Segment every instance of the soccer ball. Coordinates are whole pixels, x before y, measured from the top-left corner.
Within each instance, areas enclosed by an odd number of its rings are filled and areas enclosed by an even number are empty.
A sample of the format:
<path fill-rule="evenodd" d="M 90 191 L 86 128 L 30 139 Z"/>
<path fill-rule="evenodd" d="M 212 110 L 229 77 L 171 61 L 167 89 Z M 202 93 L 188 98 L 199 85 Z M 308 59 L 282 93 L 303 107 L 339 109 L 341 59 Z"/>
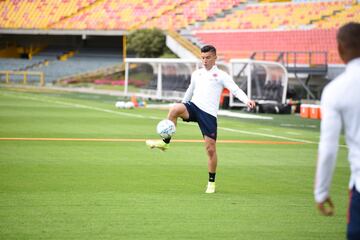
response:
<path fill-rule="evenodd" d="M 157 132 L 162 138 L 167 139 L 165 138 L 170 138 L 176 131 L 176 129 L 175 124 L 171 121 L 167 119 L 160 121 L 157 126 Z"/>
<path fill-rule="evenodd" d="M 132 102 L 129 101 L 125 103 L 125 108 L 128 109 L 133 109 L 135 107 L 133 102 Z"/>
<path fill-rule="evenodd" d="M 115 105 L 116 108 L 125 108 L 125 102 L 121 101 L 117 101 Z"/>

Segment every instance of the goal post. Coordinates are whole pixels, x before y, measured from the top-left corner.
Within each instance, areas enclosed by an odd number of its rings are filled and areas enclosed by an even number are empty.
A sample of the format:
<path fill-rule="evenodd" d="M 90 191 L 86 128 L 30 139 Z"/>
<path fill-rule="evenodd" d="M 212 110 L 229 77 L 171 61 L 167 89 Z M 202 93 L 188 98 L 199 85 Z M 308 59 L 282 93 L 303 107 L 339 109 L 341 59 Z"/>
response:
<path fill-rule="evenodd" d="M 192 72 L 199 68 L 201 64 L 199 60 L 187 59 L 151 58 L 125 58 L 125 65 L 124 95 L 130 95 L 135 94 L 137 95 L 156 99 L 181 100 L 190 82 Z"/>
<path fill-rule="evenodd" d="M 141 97 L 163 100 L 175 100 L 177 101 L 182 99 L 190 83 L 192 73 L 202 65 L 200 60 L 189 59 L 149 58 L 125 58 L 125 71 L 123 85 L 123 94 L 127 96 L 135 95 Z M 264 103 L 285 104 L 286 100 L 288 77 L 287 71 L 284 66 L 276 62 L 262 61 L 258 61 L 250 59 L 231 59 L 229 63 L 224 63 L 218 62 L 217 66 L 232 76 L 236 84 L 253 100 L 260 104 Z M 245 106 L 243 103 L 236 99 L 230 93 L 230 99 L 229 103 L 230 107 L 237 106 Z"/>

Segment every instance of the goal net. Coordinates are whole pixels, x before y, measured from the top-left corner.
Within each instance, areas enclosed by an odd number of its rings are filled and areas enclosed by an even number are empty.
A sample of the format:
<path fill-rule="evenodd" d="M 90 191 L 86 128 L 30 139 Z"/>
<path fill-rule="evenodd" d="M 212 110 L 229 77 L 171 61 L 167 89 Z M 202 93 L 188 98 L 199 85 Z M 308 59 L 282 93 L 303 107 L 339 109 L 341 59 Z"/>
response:
<path fill-rule="evenodd" d="M 174 59 L 144 58 L 129 58 L 125 60 L 125 82 L 124 91 L 125 95 L 135 94 L 144 97 L 157 99 L 180 100 L 183 96 L 190 83 L 192 72 L 199 68 L 201 64 L 199 61 L 195 60 Z"/>
<path fill-rule="evenodd" d="M 124 83 L 124 95 L 131 95 L 136 94 L 137 96 L 162 100 L 181 100 L 190 83 L 192 73 L 201 66 L 200 60 L 184 59 L 139 58 L 127 58 L 125 61 L 125 76 Z M 265 103 L 285 103 L 287 87 L 288 77 L 286 69 L 280 64 L 275 62 L 259 61 L 248 59 L 232 59 L 229 64 L 221 63 L 217 63 L 217 66 L 231 75 L 236 83 L 251 99 L 256 101 L 260 104 Z M 229 106 L 243 106 L 245 105 L 236 99 L 230 94 Z"/>
<path fill-rule="evenodd" d="M 288 76 L 286 68 L 282 65 L 276 62 L 259 61 L 248 59 L 231 59 L 230 64 L 231 72 L 234 80 L 239 87 L 253 100 L 254 100 L 259 104 L 285 104 L 286 100 L 287 85 L 288 81 Z M 230 94 L 230 99 L 229 106 L 244 106 L 244 104 Z"/>
<path fill-rule="evenodd" d="M 125 71 L 124 90 L 124 94 L 128 96 L 133 94 L 144 97 L 162 100 L 181 100 L 183 97 L 191 81 L 191 75 L 194 71 L 202 66 L 201 61 L 197 60 L 189 59 L 147 58 L 127 58 L 125 61 Z M 230 74 L 229 65 L 220 63 L 216 66 Z"/>

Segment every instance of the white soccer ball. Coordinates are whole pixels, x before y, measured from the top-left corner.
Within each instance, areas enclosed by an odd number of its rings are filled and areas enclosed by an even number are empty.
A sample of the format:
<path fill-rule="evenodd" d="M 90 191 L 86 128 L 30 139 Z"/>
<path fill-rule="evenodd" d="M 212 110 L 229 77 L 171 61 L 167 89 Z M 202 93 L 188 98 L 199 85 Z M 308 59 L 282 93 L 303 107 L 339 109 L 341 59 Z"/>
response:
<path fill-rule="evenodd" d="M 162 138 L 167 139 L 165 138 L 170 138 L 176 131 L 176 129 L 175 124 L 171 121 L 167 119 L 160 121 L 157 126 L 157 132 Z"/>
<path fill-rule="evenodd" d="M 121 101 L 117 101 L 115 105 L 116 108 L 125 108 L 125 102 Z"/>
<path fill-rule="evenodd" d="M 125 103 L 125 108 L 127 109 L 131 109 L 135 107 L 133 102 L 128 101 L 128 102 Z"/>

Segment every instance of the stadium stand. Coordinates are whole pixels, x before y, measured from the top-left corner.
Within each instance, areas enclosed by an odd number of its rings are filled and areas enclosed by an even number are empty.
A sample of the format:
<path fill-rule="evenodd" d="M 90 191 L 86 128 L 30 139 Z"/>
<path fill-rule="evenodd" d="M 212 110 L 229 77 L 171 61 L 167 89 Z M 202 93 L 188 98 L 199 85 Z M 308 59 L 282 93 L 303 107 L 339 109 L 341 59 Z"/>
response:
<path fill-rule="evenodd" d="M 214 44 L 217 48 L 221 60 L 227 61 L 232 58 L 248 58 L 258 52 L 327 52 L 327 63 L 341 63 L 337 53 L 337 49 L 335 39 L 336 29 L 342 24 L 349 21 L 360 21 L 360 6 L 356 0 L 307 0 L 277 1 L 267 0 L 256 3 L 243 0 L 146 0 L 61 0 L 57 1 L 41 0 L 2 0 L 0 4 L 0 29 L 21 30 L 25 29 L 56 30 L 73 30 L 77 31 L 86 30 L 116 30 L 125 31 L 142 28 L 150 28 L 157 27 L 168 31 L 169 36 L 173 37 L 185 30 L 191 34 L 197 46 L 192 45 L 192 49 L 196 49 L 203 44 Z M 97 68 L 108 67 L 120 62 L 121 53 L 111 56 L 111 50 L 91 48 L 82 49 L 72 46 L 44 47 L 28 55 L 28 60 L 14 58 L 10 53 L 16 47 L 5 47 L 0 50 L 7 50 L 2 57 L 13 57 L 5 61 L 0 59 L 1 69 L 14 70 L 37 70 L 44 71 L 47 79 L 51 81 L 69 75 Z M 321 62 L 321 56 L 312 55 L 311 63 Z M 306 63 L 310 61 L 306 57 L 297 59 L 298 63 Z M 116 44 L 121 48 L 121 44 L 118 38 Z"/>
<path fill-rule="evenodd" d="M 353 6 L 346 8 L 346 11 L 343 11 L 336 14 L 323 19 L 322 20 L 315 23 L 314 24 L 316 28 L 326 29 L 327 28 L 338 28 L 342 25 L 346 23 L 351 21 L 360 22 L 360 5 L 358 4 Z"/>
<path fill-rule="evenodd" d="M 107 30 L 120 29 L 125 30 L 132 29 L 134 25 L 137 25 L 150 19 L 163 14 L 190 0 L 181 0 L 177 1 L 167 0 L 146 0 L 148 1 L 136 0 L 131 1 L 125 0 L 108 0 L 106 1 L 97 1 L 97 3 L 82 12 L 57 23 L 52 25 L 52 28 L 59 29 L 96 29 Z M 149 11 L 149 9 L 153 9 L 153 11 Z"/>
<path fill-rule="evenodd" d="M 123 0 L 61 0 L 57 1 L 29 0 L 22 1 L 14 0 L 0 1 L 0 28 L 23 29 L 63 29 L 72 30 L 76 29 L 117 30 L 127 30 L 137 28 L 147 28 L 157 27 L 163 29 L 179 30 L 193 24 L 205 22 L 199 29 L 292 29 L 311 28 L 314 22 L 315 28 L 328 28 L 337 27 L 341 24 L 350 20 L 359 21 L 359 7 L 356 1 L 352 0 L 336 1 L 321 1 L 295 0 L 294 2 L 276 3 L 250 4 L 243 0 L 180 0 L 176 1 L 168 0 L 135 0 L 131 1 Z"/>
<path fill-rule="evenodd" d="M 22 1 L 16 0 L 9 0 L 5 1 L 0 1 L 0 7 L 1 11 L 0 18 L 0 28 L 7 28 L 34 29 L 45 29 L 68 16 L 73 15 L 77 13 L 81 10 L 88 7 L 97 2 L 97 0 L 62 0 L 54 1 L 32 0 L 26 0 Z"/>
<path fill-rule="evenodd" d="M 330 16 L 337 12 L 347 11 L 354 3 L 354 1 L 348 0 L 349 1 L 309 2 L 287 3 L 259 4 L 249 4 L 243 9 L 238 10 L 233 13 L 223 18 L 220 18 L 213 22 L 208 22 L 199 28 L 201 29 L 277 29 L 279 28 L 284 29 L 298 29 L 310 24 L 315 20 L 320 20 L 325 16 Z"/>
<path fill-rule="evenodd" d="M 180 0 L 175 1 L 171 0 L 135 0 L 131 1 L 123 0 L 67 0 L 53 1 L 31 0 L 20 1 L 14 0 L 0 1 L 0 9 L 2 9 L 0 23 L 0 28 L 44 29 L 86 29 L 109 30 L 120 29 L 125 30 L 137 28 L 158 27 L 165 29 L 179 29 L 185 27 L 198 21 L 203 21 L 210 17 L 232 8 L 232 7 L 244 2 L 244 0 Z"/>
<path fill-rule="evenodd" d="M 156 18 L 154 18 L 144 24 L 143 27 L 147 28 L 158 27 L 168 30 L 170 29 L 172 30 L 184 28 L 190 25 L 200 21 L 205 21 L 205 20 L 223 12 L 231 9 L 245 2 L 244 0 L 234 0 L 230 1 L 226 0 L 196 0 L 194 1 L 189 1 L 185 3 L 180 5 L 176 8 L 171 11 L 168 11 L 167 13 Z"/>
<path fill-rule="evenodd" d="M 38 71 L 44 72 L 46 82 L 52 82 L 58 79 L 66 77 L 75 75 L 81 73 L 94 71 L 103 68 L 109 68 L 113 66 L 118 65 L 122 62 L 121 56 L 110 56 L 104 57 L 103 54 L 97 56 L 89 54 L 78 54 L 75 56 L 70 58 L 65 61 L 61 61 L 57 59 L 57 53 L 48 51 L 36 56 L 34 56 L 32 60 L 22 59 L 4 58 L 0 58 L 0 70 L 6 70 L 21 71 L 25 70 Z M 45 59 L 48 64 L 41 64 Z"/>
<path fill-rule="evenodd" d="M 312 30 L 291 30 L 283 31 L 279 30 L 275 31 L 268 30 L 264 31 L 195 31 L 195 35 L 201 42 L 216 45 L 219 51 L 224 60 L 228 60 L 232 58 L 248 58 L 254 51 L 269 51 L 306 52 L 313 51 L 317 52 L 322 51 L 329 52 L 328 61 L 331 63 L 341 63 L 337 53 L 336 37 L 336 29 L 314 29 Z"/>
<path fill-rule="evenodd" d="M 32 60 L 13 58 L 0 58 L 0 70 L 10 70 L 14 71 L 26 68 L 27 66 L 35 64 L 39 61 L 37 60 Z"/>

